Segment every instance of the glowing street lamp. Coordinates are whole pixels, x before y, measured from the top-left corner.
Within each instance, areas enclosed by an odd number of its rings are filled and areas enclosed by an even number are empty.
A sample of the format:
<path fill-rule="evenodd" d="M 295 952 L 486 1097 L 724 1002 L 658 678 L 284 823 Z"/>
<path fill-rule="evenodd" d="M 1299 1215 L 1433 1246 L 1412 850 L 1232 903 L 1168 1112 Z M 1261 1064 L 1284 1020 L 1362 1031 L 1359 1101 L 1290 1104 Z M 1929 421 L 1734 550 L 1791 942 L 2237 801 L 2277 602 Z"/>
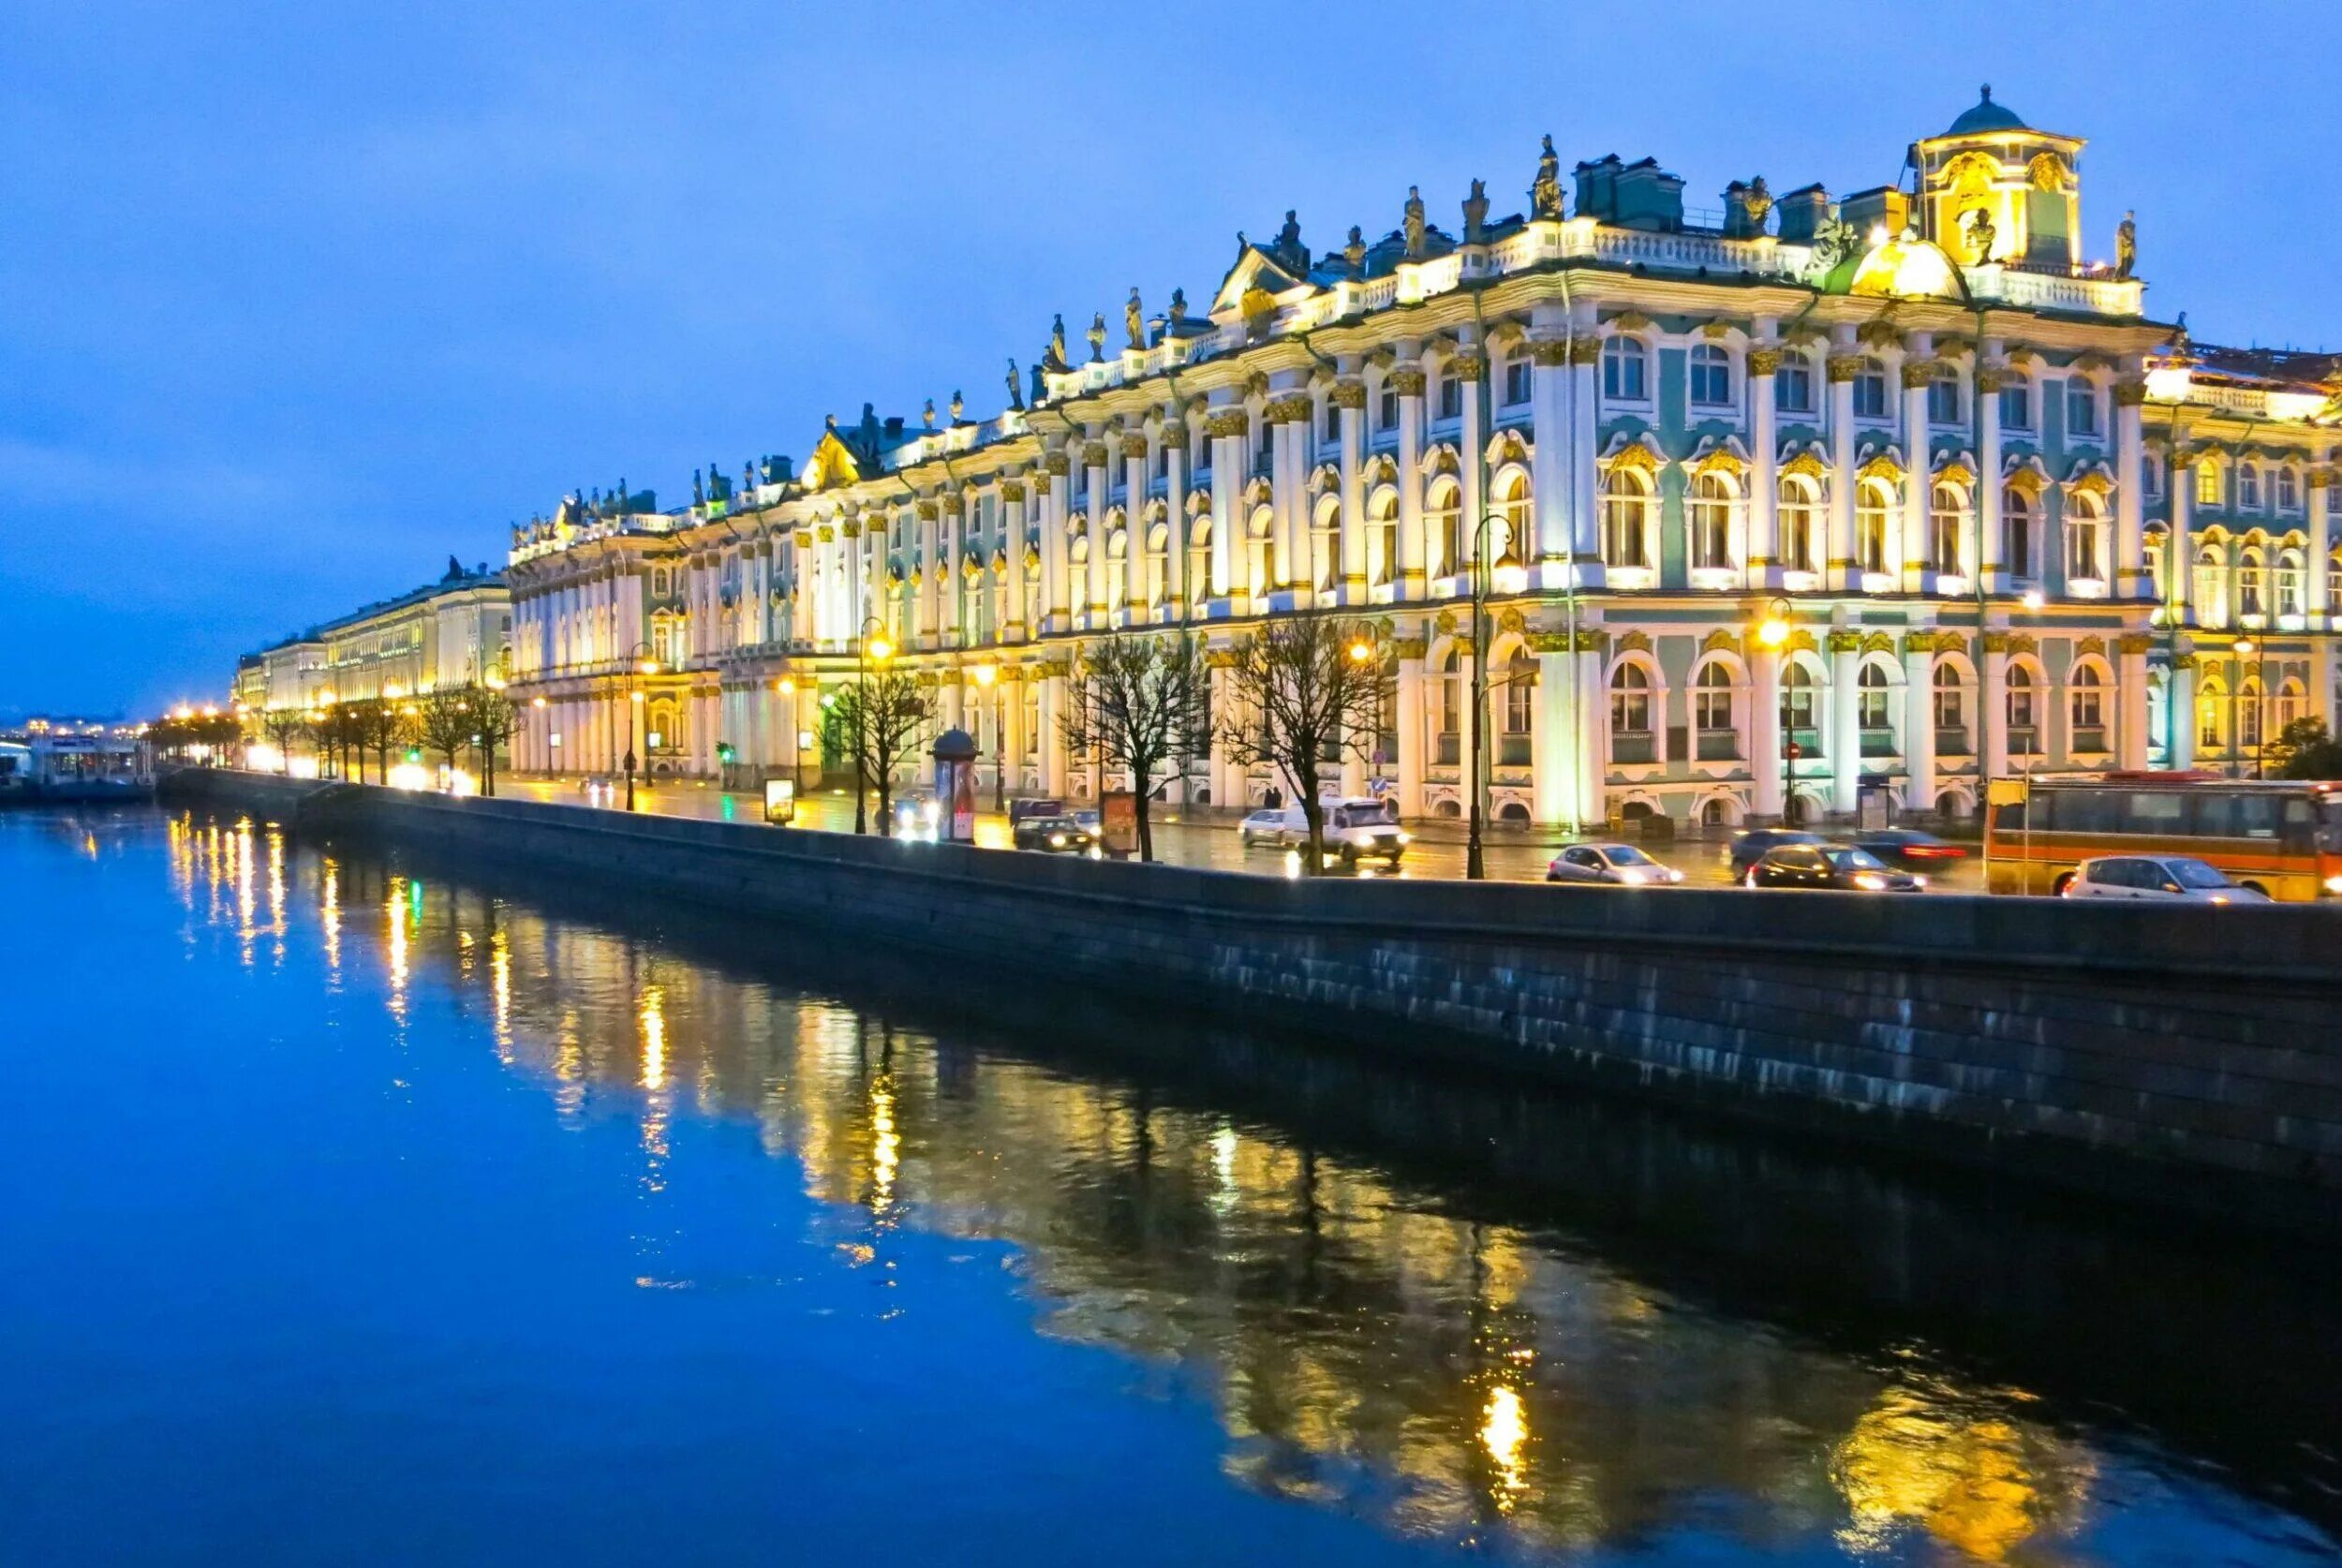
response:
<path fill-rule="evenodd" d="M 996 662 L 986 660 L 973 667 L 972 675 L 977 688 L 993 691 L 993 707 L 995 752 L 995 811 L 1005 811 L 1004 786 L 1006 757 L 1002 721 L 1002 695 L 998 688 L 1000 670 Z"/>
<path fill-rule="evenodd" d="M 866 758 L 867 673 L 869 662 L 884 663 L 894 655 L 895 646 L 883 630 L 883 623 L 876 615 L 867 616 L 857 629 L 856 655 L 856 696 L 854 736 L 856 787 L 855 834 L 867 834 L 867 795 L 870 785 Z"/>
<path fill-rule="evenodd" d="M 1792 717 L 1786 683 L 1777 678 L 1781 738 L 1780 744 L 1783 792 L 1781 821 L 1788 822 L 1793 793 L 1793 762 L 1798 750 L 1791 723 Z M 1789 637 L 1791 606 L 1786 599 L 1776 598 L 1771 602 L 1763 620 L 1757 628 L 1757 639 L 1763 647 L 1777 652 L 1785 646 Z"/>

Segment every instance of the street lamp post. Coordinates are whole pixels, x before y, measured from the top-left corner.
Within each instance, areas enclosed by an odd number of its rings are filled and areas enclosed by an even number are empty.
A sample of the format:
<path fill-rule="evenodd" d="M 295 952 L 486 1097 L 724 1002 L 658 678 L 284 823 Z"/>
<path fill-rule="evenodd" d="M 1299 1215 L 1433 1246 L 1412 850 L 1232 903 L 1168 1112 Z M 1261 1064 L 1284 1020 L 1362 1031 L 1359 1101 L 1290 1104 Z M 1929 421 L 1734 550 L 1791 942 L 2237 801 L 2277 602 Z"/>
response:
<path fill-rule="evenodd" d="M 1781 730 L 1780 753 L 1783 795 L 1780 816 L 1783 825 L 1788 824 L 1793 795 L 1793 762 L 1797 752 L 1787 685 L 1783 672 L 1776 668 L 1777 706 Z M 1790 632 L 1789 616 L 1792 611 L 1788 599 L 1775 597 L 1768 607 L 1766 616 L 1757 629 L 1759 644 L 1777 653 L 1786 645 Z"/>
<path fill-rule="evenodd" d="M 854 711 L 854 742 L 856 780 L 855 834 L 867 834 L 867 796 L 870 784 L 867 761 L 867 676 L 868 660 L 874 659 L 882 663 L 892 656 L 893 646 L 883 630 L 883 622 L 877 615 L 867 615 L 858 628 L 856 641 L 856 700 Z M 880 629 L 877 635 L 870 635 L 873 627 Z"/>
<path fill-rule="evenodd" d="M 1487 555 L 1488 534 L 1491 524 L 1504 524 L 1509 528 L 1511 521 L 1491 512 L 1481 515 L 1475 526 L 1470 582 L 1472 669 L 1470 755 L 1471 760 L 1466 875 L 1469 880 L 1485 880 L 1484 830 L 1487 786 L 1486 712 L 1489 686 L 1486 672 L 1488 635 L 1486 610 L 1494 571 L 1503 562 L 1490 563 Z M 1509 559 L 1516 541 L 1507 536 L 1505 553 Z"/>
<path fill-rule="evenodd" d="M 625 809 L 630 812 L 636 809 L 635 777 L 639 762 L 636 747 L 637 712 L 646 702 L 636 676 L 657 674 L 660 664 L 652 655 L 652 646 L 646 642 L 638 642 L 628 649 L 629 674 L 628 692 L 629 741 L 622 763 L 626 780 Z"/>
<path fill-rule="evenodd" d="M 2258 688 L 2262 679 L 2261 660 L 2255 657 L 2258 645 L 2252 638 L 2240 637 L 2231 643 L 2231 668 L 2230 684 L 2231 777 L 2242 777 L 2241 747 L 2241 709 L 2243 663 L 2246 658 L 2255 658 L 2256 684 Z M 2265 777 L 2261 758 L 2265 744 L 2265 712 L 2262 692 L 2257 689 L 2255 699 L 2256 734 L 2256 778 Z"/>
<path fill-rule="evenodd" d="M 796 699 L 797 687 L 793 677 L 783 676 L 773 682 L 772 691 L 784 699 L 785 719 L 791 740 L 792 759 L 789 775 L 793 791 L 797 788 L 801 762 Z"/>

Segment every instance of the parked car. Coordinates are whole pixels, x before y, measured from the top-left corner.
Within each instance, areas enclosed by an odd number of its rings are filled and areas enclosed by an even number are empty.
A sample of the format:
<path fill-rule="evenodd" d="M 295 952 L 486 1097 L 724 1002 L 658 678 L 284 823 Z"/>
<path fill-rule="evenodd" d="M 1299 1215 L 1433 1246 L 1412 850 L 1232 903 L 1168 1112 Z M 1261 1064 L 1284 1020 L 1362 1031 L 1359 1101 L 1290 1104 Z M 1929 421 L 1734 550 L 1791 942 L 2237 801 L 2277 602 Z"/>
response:
<path fill-rule="evenodd" d="M 896 797 L 894 803 L 895 836 L 899 839 L 932 842 L 940 838 L 941 805 L 930 791 L 916 791 Z"/>
<path fill-rule="evenodd" d="M 1815 845 L 1823 842 L 1818 833 L 1778 827 L 1739 831 L 1732 839 L 1726 853 L 1731 874 L 1736 880 L 1744 878 L 1747 871 L 1771 849 L 1785 845 Z"/>
<path fill-rule="evenodd" d="M 1743 875 L 1744 885 L 1753 888 L 1782 888 L 1881 892 L 1919 892 L 1926 886 L 1926 878 L 1891 868 L 1863 850 L 1852 846 L 1816 843 L 1777 845 L 1766 851 Z"/>
<path fill-rule="evenodd" d="M 1941 869 L 1955 862 L 1967 858 L 1968 849 L 1924 832 L 1909 829 L 1888 829 L 1854 833 L 1846 841 L 1890 865 L 1911 870 Z"/>
<path fill-rule="evenodd" d="M 1071 815 L 1060 814 L 1052 816 L 1028 816 L 1013 824 L 1012 836 L 1015 848 L 1051 853 L 1083 854 L 1097 859 L 1101 852 L 1094 834 L 1082 826 Z"/>
<path fill-rule="evenodd" d="M 1008 814 L 1012 827 L 1029 818 L 1044 818 L 1066 815 L 1066 808 L 1062 800 L 1049 797 L 1040 797 L 1026 799 L 1015 799 L 1009 802 Z"/>
<path fill-rule="evenodd" d="M 1362 798 L 1321 802 L 1323 845 L 1327 855 L 1350 864 L 1365 859 L 1381 858 L 1397 866 L 1412 836 L 1400 827 L 1381 799 Z M 1297 801 L 1282 808 L 1282 841 L 1289 848 L 1305 848 L 1309 842 L 1309 830 L 1305 809 Z"/>
<path fill-rule="evenodd" d="M 1658 862 L 1636 846 L 1619 843 L 1604 843 L 1565 847 L 1549 865 L 1546 880 L 1550 882 L 1580 882 L 1620 885 L 1676 885 L 1683 881 L 1683 873 Z"/>
<path fill-rule="evenodd" d="M 2201 860 L 2181 856 L 2113 855 L 2083 861 L 2057 887 L 2061 896 L 2137 899 L 2218 905 L 2270 901 L 2265 892 L 2235 883 L 2216 868 Z"/>
<path fill-rule="evenodd" d="M 1240 845 L 1248 848 L 1257 844 L 1282 845 L 1283 841 L 1284 813 L 1282 807 L 1269 807 L 1252 812 L 1238 822 L 1238 831 Z"/>

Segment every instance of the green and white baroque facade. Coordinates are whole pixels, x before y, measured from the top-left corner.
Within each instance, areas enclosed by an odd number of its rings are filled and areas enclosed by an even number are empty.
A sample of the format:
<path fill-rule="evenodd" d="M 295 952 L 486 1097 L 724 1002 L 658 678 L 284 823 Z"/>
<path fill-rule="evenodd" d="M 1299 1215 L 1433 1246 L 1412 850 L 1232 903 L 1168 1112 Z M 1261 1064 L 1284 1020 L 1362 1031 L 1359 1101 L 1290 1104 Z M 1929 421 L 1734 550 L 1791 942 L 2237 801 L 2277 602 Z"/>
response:
<path fill-rule="evenodd" d="M 2251 767 L 2257 741 L 2297 715 L 2333 716 L 2342 583 L 2332 523 L 2339 424 L 2328 356 L 2207 349 L 2144 314 L 2127 221 L 2112 264 L 2082 259 L 2077 140 L 2030 129 L 1988 96 L 1944 135 L 1915 142 L 1905 185 L 1840 197 L 1734 183 L 1718 221 L 1687 218 L 1677 181 L 1653 164 L 1580 163 L 1567 203 L 1549 149 L 1523 215 L 1490 220 L 1476 188 L 1457 235 L 1429 224 L 1416 201 L 1385 239 L 1312 254 L 1291 217 L 1273 243 L 1245 244 L 1206 309 L 1143 317 L 1134 295 L 1112 350 L 1102 317 L 1070 354 L 1060 332 L 1018 406 L 992 419 L 831 422 L 802 473 L 773 458 L 664 513 L 630 496 L 567 498 L 556 517 L 520 530 L 511 557 L 516 692 L 533 704 L 520 765 L 548 772 L 615 772 L 632 738 L 648 772 L 751 779 L 815 765 L 822 696 L 854 676 L 858 641 L 881 629 L 1017 791 L 1088 797 L 1101 783 L 1057 732 L 1068 672 L 1085 643 L 1111 633 L 1184 629 L 1223 649 L 1275 616 L 1329 613 L 1370 627 L 1389 684 L 1384 730 L 1344 785 L 1394 791 L 1406 816 L 1460 815 L 1476 777 L 1469 742 L 1474 567 L 1486 568 L 1489 806 L 1495 817 L 1570 823 L 1657 810 L 1687 825 L 1857 813 L 1970 813 L 1987 778 L 2052 768 Z M 1214 749 L 1171 793 L 1224 806 L 1257 802 L 1281 782 Z"/>

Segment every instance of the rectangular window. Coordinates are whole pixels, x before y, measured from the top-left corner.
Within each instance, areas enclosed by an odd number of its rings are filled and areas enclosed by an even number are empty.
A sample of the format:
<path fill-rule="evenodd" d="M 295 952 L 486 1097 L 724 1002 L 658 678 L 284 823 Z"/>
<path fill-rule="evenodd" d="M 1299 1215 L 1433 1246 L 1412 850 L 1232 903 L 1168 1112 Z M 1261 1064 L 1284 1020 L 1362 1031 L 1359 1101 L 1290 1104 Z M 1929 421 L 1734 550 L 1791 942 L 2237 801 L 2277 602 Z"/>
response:
<path fill-rule="evenodd" d="M 2082 377 L 2068 378 L 2066 393 L 2066 413 L 2068 437 L 2096 437 L 2099 432 L 2097 392 L 2092 384 Z"/>
<path fill-rule="evenodd" d="M 1872 365 L 1857 376 L 1852 383 L 1854 412 L 1857 419 L 1880 420 L 1887 418 L 1887 382 L 1883 370 Z"/>
<path fill-rule="evenodd" d="M 2218 507 L 2221 500 L 2221 476 L 2216 465 L 2207 462 L 2198 465 L 2196 471 L 2195 501 L 2200 506 Z"/>
<path fill-rule="evenodd" d="M 1531 399 L 1532 366 L 1529 361 L 1523 358 L 1514 358 L 1505 363 L 1504 378 L 1504 401 L 1506 406 L 1518 406 L 1527 404 Z"/>
<path fill-rule="evenodd" d="M 1324 440 L 1329 444 L 1338 442 L 1341 433 L 1341 409 L 1335 401 L 1329 398 L 1324 403 L 1323 432 Z"/>
<path fill-rule="evenodd" d="M 1398 426 L 1400 414 L 1400 399 L 1395 380 L 1386 377 L 1381 386 L 1377 402 L 1377 429 L 1391 430 Z"/>
<path fill-rule="evenodd" d="M 1927 390 L 1927 410 L 1930 422 L 1938 425 L 1957 425 L 1963 422 L 1960 382 L 1948 378 L 1939 378 L 1929 383 Z"/>
<path fill-rule="evenodd" d="M 1774 405 L 1777 412 L 1809 414 L 1813 409 L 1814 382 L 1812 362 L 1802 354 L 1791 353 L 1783 359 L 1774 379 Z"/>
<path fill-rule="evenodd" d="M 1448 420 L 1461 418 L 1461 381 L 1460 377 L 1451 370 L 1442 372 L 1438 384 L 1438 419 Z"/>
<path fill-rule="evenodd" d="M 2000 392 L 2000 420 L 2004 428 L 2011 430 L 2031 430 L 2033 423 L 2031 389 L 2029 383 L 2015 382 L 2004 385 Z"/>

